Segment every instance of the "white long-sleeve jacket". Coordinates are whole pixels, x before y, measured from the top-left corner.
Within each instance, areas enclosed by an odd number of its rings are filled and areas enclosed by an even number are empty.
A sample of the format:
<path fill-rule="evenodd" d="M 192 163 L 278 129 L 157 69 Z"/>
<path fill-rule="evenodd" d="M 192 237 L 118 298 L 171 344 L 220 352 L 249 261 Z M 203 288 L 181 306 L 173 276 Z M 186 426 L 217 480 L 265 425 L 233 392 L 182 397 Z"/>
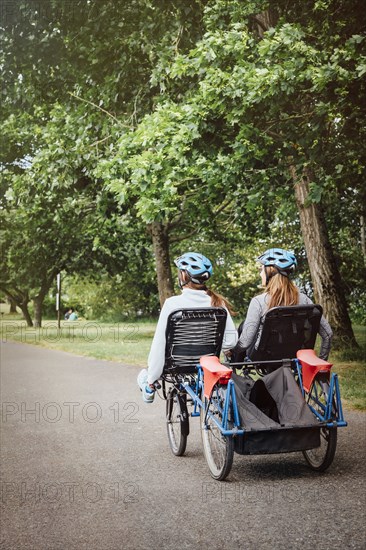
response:
<path fill-rule="evenodd" d="M 151 384 L 160 378 L 164 367 L 166 339 L 165 337 L 168 315 L 175 310 L 187 308 L 207 308 L 212 307 L 211 298 L 205 291 L 184 288 L 181 295 L 171 297 L 166 300 L 161 311 L 153 340 L 148 359 L 148 383 Z M 223 342 L 222 350 L 230 349 L 234 347 L 237 341 L 237 331 L 229 312 L 228 312 Z"/>

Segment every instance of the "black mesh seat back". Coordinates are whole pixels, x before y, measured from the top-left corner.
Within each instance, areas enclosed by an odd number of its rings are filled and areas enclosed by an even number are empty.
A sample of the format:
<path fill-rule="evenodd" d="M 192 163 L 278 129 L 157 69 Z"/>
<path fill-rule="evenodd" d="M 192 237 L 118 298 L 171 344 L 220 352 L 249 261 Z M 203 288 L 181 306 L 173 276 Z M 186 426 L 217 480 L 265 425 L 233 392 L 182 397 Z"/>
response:
<path fill-rule="evenodd" d="M 300 306 L 276 307 L 271 309 L 265 314 L 261 323 L 256 341 L 251 348 L 247 349 L 247 354 L 252 361 L 263 360 L 277 360 L 287 358 L 296 358 L 296 352 L 300 349 L 313 349 L 318 331 L 322 313 L 322 309 L 320 305 L 298 305 Z"/>
<path fill-rule="evenodd" d="M 225 329 L 227 314 L 225 308 L 205 308 L 201 309 L 183 309 L 174 311 L 169 315 L 166 330 L 166 344 L 164 373 L 177 374 L 188 374 L 196 372 L 196 366 L 203 355 L 215 355 L 219 357 L 222 345 Z"/>

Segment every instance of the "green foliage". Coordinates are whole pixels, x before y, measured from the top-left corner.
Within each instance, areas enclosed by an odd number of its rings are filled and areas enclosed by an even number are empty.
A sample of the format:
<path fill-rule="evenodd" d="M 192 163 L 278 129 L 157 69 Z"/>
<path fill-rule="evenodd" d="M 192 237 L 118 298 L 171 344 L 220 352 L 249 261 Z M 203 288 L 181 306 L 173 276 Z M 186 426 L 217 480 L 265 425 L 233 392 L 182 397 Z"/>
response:
<path fill-rule="evenodd" d="M 104 274 L 92 279 L 88 276 L 80 276 L 68 277 L 63 283 L 63 298 L 64 308 L 73 307 L 87 319 L 94 319 L 106 322 L 118 322 L 143 316 L 148 317 L 157 315 L 159 304 L 156 285 L 151 279 L 151 271 L 144 271 L 137 280 L 133 280 L 133 274 L 126 272 L 112 277 Z"/>
<path fill-rule="evenodd" d="M 152 3 L 148 0 L 135 0 L 127 2 L 74 0 L 71 11 L 60 0 L 51 0 L 45 9 L 21 1 L 14 6 L 15 17 L 9 17 L 0 29 L 3 47 L 1 57 L 4 80 L 3 85 L 2 120 L 3 152 L 2 165 L 4 169 L 2 213 L 7 226 L 2 238 L 6 267 L 1 280 L 8 288 L 23 287 L 35 297 L 45 278 L 49 286 L 56 272 L 61 270 L 84 273 L 101 269 L 115 275 L 124 268 L 130 273 L 125 291 L 132 278 L 143 281 L 141 265 L 151 267 L 151 253 L 145 227 L 138 223 L 128 203 L 121 211 L 104 186 L 103 178 L 94 178 L 93 172 L 101 157 L 109 157 L 114 152 L 114 143 L 150 109 L 155 100 L 156 90 L 149 83 L 152 69 L 160 58 L 171 58 L 178 49 L 185 51 L 200 31 L 200 4 L 193 2 L 188 8 L 183 0 L 171 3 Z M 146 297 L 152 290 L 150 281 L 146 281 L 140 300 L 146 310 Z"/>
<path fill-rule="evenodd" d="M 353 197 L 362 196 L 362 174 L 365 168 L 364 131 L 364 82 L 360 79 L 364 58 L 360 21 L 352 15 L 352 24 L 333 19 L 333 8 L 346 18 L 345 4 L 328 3 L 329 12 L 320 4 L 305 3 L 305 14 L 278 1 L 276 23 L 258 39 L 253 29 L 264 3 L 232 3 L 214 2 L 206 9 L 204 20 L 206 32 L 189 52 L 177 54 L 174 60 L 160 66 L 154 73 L 154 81 L 168 97 L 131 132 L 122 136 L 115 158 L 101 163 L 98 173 L 108 178 L 109 186 L 122 202 L 133 196 L 139 216 L 147 222 L 158 220 L 172 225 L 175 219 L 184 219 L 189 227 L 196 224 L 202 245 L 212 232 L 225 244 L 230 243 L 230 255 L 241 261 L 234 240 L 225 240 L 218 226 L 231 224 L 230 234 L 252 232 L 251 238 L 242 239 L 242 247 L 259 240 L 254 233 L 260 231 L 261 239 L 271 244 L 277 239 L 274 228 L 285 231 L 287 237 L 278 239 L 304 256 L 292 193 L 292 181 L 288 172 L 289 162 L 301 170 L 309 164 L 316 178 L 310 184 L 309 202 L 321 204 L 332 227 L 339 228 L 337 213 L 332 207 L 342 193 L 342 227 L 355 227 L 348 210 L 352 202 L 357 217 L 363 210 Z M 342 239 L 343 249 L 342 266 L 347 264 L 347 239 L 334 235 L 333 242 Z M 355 275 L 358 289 L 363 271 L 359 263 Z M 352 254 L 361 249 L 359 229 Z M 224 265 L 230 271 L 231 263 L 226 253 Z M 346 269 L 341 269 L 346 281 L 351 279 Z M 232 296 L 231 290 L 222 279 L 223 288 Z M 215 254 L 221 254 L 219 243 Z"/>
<path fill-rule="evenodd" d="M 358 221 L 366 203 L 363 179 L 365 167 L 365 69 L 363 13 L 357 1 L 332 0 L 300 3 L 230 0 L 160 2 L 156 0 L 96 1 L 75 0 L 69 12 L 61 0 L 53 0 L 39 13 L 31 3 L 15 3 L 21 17 L 8 20 L 1 29 L 4 100 L 1 105 L 3 146 L 2 214 L 6 225 L 2 239 L 5 263 L 2 283 L 26 287 L 33 296 L 38 294 L 44 275 L 48 281 L 59 270 L 80 275 L 86 288 L 90 271 L 100 274 L 97 298 L 85 298 L 85 304 L 116 303 L 110 311 L 156 311 L 153 258 L 146 226 L 159 220 L 168 228 L 172 254 L 194 246 L 218 261 L 214 283 L 242 313 L 257 285 L 250 263 L 266 246 L 283 245 L 293 249 L 301 257 L 300 284 L 308 280 L 298 217 L 288 165 L 311 166 L 314 174 L 309 200 L 323 206 L 354 318 L 361 319 L 363 267 Z"/>

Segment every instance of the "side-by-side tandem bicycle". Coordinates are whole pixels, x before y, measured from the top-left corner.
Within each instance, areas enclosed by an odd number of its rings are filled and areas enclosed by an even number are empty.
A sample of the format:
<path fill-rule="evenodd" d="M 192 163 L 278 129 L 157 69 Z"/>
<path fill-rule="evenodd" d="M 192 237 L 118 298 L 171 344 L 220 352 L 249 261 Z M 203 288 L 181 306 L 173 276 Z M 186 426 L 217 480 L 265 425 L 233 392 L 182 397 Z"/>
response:
<path fill-rule="evenodd" d="M 226 310 L 222 308 L 188 309 L 175 311 L 169 316 L 166 334 L 166 357 L 161 390 L 166 401 L 166 419 L 169 444 L 174 455 L 182 456 L 186 449 L 190 418 L 199 417 L 204 454 L 212 477 L 217 480 L 224 480 L 231 471 L 234 453 L 251 455 L 296 452 L 301 450 L 310 468 L 320 472 L 326 470 L 334 459 L 337 443 L 337 429 L 346 425 L 343 415 L 338 376 L 331 372 L 331 364 L 318 358 L 313 349 L 322 313 L 321 307 L 317 305 L 278 307 L 268 311 L 263 320 L 258 337 L 249 359 L 240 363 L 221 363 L 219 359 L 226 323 Z"/>

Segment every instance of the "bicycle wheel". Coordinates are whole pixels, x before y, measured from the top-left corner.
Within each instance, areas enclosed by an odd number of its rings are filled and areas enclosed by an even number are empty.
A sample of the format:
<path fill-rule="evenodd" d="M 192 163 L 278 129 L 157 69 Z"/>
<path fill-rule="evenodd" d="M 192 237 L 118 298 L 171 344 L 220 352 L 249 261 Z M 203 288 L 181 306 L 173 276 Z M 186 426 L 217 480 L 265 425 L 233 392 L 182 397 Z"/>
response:
<path fill-rule="evenodd" d="M 230 472 L 233 463 L 234 447 L 232 436 L 224 436 L 219 429 L 212 418 L 208 414 L 205 423 L 205 409 L 202 407 L 200 412 L 201 432 L 204 454 L 212 477 L 217 480 L 224 480 Z M 209 407 L 209 411 L 221 425 L 222 420 L 222 410 L 227 391 L 226 389 L 220 386 L 216 386 L 213 391 L 213 396 Z"/>
<path fill-rule="evenodd" d="M 332 463 L 335 455 L 337 443 L 337 427 L 322 427 L 320 431 L 320 447 L 304 451 L 303 454 L 308 464 L 313 470 L 321 472 L 326 470 Z M 326 405 L 329 392 L 329 383 L 321 380 L 314 380 L 307 401 L 316 410 L 322 414 L 324 414 L 324 408 Z M 334 404 L 333 409 L 334 417 L 335 415 L 335 406 Z"/>
<path fill-rule="evenodd" d="M 182 456 L 186 449 L 189 423 L 187 407 L 186 406 L 186 394 L 178 394 L 176 387 L 169 390 L 166 403 L 166 411 L 167 431 L 170 448 L 175 456 Z"/>

